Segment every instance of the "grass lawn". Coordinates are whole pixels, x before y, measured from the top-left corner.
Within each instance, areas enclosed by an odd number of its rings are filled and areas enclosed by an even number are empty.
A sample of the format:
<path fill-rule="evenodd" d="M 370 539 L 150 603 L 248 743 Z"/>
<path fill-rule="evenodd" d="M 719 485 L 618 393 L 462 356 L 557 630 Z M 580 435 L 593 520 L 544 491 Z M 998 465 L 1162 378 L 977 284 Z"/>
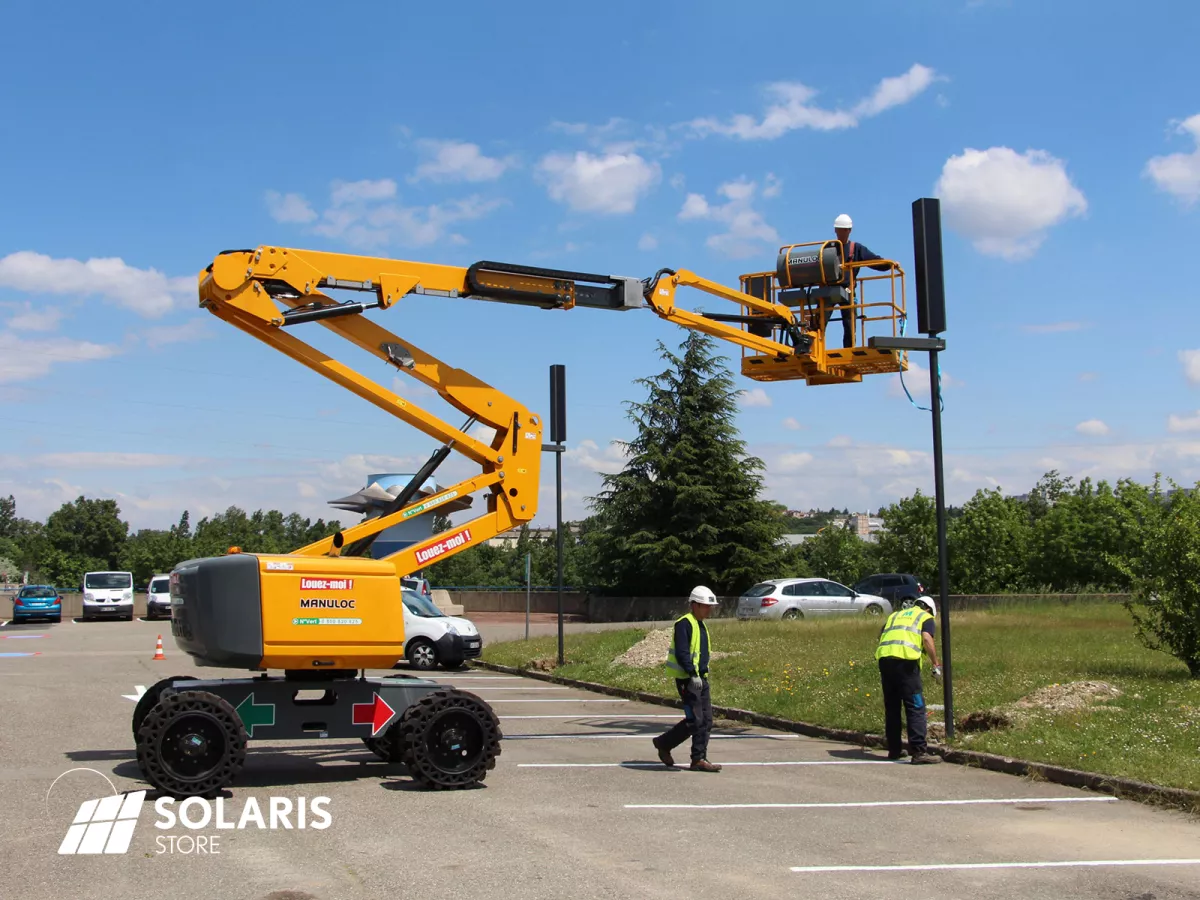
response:
<path fill-rule="evenodd" d="M 1002 611 L 955 613 L 952 623 L 956 723 L 969 713 L 1009 704 L 1042 687 L 1080 681 L 1103 681 L 1122 691 L 1120 696 L 1078 711 L 1058 713 L 1036 710 L 1011 728 L 955 736 L 957 746 L 1200 791 L 1200 680 L 1191 680 L 1185 666 L 1164 653 L 1149 652 L 1137 642 L 1127 612 L 1117 604 L 1043 604 Z M 848 619 L 767 622 L 710 621 L 714 650 L 739 654 L 714 661 L 712 668 L 713 703 L 822 725 L 882 734 L 883 724 L 878 672 L 873 654 L 880 620 Z M 565 636 L 565 663 L 555 674 L 674 697 L 674 683 L 662 667 L 643 669 L 614 665 L 613 660 L 642 639 L 649 629 L 644 628 Z M 539 658 L 556 658 L 556 637 L 494 644 L 485 648 L 484 660 L 520 668 Z M 941 703 L 941 685 L 926 675 L 927 702 Z"/>

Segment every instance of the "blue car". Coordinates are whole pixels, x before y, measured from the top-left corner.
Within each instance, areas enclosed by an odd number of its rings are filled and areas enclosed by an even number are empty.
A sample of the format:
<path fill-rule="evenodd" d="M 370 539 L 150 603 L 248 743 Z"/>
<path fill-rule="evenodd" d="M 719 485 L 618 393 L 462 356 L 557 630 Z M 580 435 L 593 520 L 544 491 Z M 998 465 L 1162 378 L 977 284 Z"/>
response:
<path fill-rule="evenodd" d="M 13 602 L 13 623 L 35 618 L 48 618 L 56 623 L 61 621 L 62 599 L 55 587 L 40 585 L 26 585 L 20 589 Z"/>

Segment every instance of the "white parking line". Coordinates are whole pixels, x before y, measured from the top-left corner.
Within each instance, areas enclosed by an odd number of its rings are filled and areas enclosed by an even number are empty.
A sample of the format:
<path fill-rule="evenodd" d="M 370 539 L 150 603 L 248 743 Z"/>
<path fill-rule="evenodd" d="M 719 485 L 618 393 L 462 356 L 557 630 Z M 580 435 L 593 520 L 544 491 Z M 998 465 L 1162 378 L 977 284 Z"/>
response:
<path fill-rule="evenodd" d="M 476 691 L 510 691 L 517 690 L 540 691 L 565 691 L 570 689 L 564 686 L 546 687 L 527 687 L 519 685 L 505 687 L 472 687 L 471 690 Z"/>
<path fill-rule="evenodd" d="M 11 620 L 6 620 L 2 622 L 0 622 L 0 627 L 7 627 L 10 623 Z"/>
<path fill-rule="evenodd" d="M 1020 804 L 1031 803 L 1081 803 L 1094 802 L 1107 803 L 1120 802 L 1114 797 L 1058 797 L 1054 798 L 1025 798 L 876 801 L 785 803 L 705 804 L 625 804 L 626 809 L 757 809 L 780 808 L 859 808 L 968 805 Z"/>
<path fill-rule="evenodd" d="M 611 714 L 576 714 L 522 715 L 500 715 L 499 719 L 612 719 L 616 718 L 623 719 L 680 719 L 681 715 L 661 714 L 628 714 L 615 713 Z"/>
<path fill-rule="evenodd" d="M 489 702 L 496 703 L 602 703 L 627 703 L 632 701 L 621 699 L 606 700 L 588 699 L 539 699 L 499 698 Z"/>
<path fill-rule="evenodd" d="M 879 872 L 955 870 L 1021 868 L 1086 867 L 1162 866 L 1181 865 L 1200 865 L 1200 859 L 1143 859 L 1141 860 L 1098 860 L 1031 862 L 936 864 L 918 865 L 868 866 L 792 866 L 790 871 L 800 873 L 829 872 Z"/>
<path fill-rule="evenodd" d="M 722 762 L 722 766 L 815 766 L 838 765 L 892 765 L 891 761 L 881 760 L 823 760 L 819 761 L 779 761 L 757 762 Z M 662 763 L 638 762 L 624 762 L 620 763 L 533 763 L 517 764 L 517 768 L 604 768 L 611 767 L 634 768 L 662 768 Z"/>
<path fill-rule="evenodd" d="M 648 733 L 605 733 L 601 734 L 524 734 L 506 735 L 504 740 L 526 740 L 575 739 L 635 739 L 648 741 L 655 735 Z M 756 739 L 781 740 L 800 739 L 799 735 L 783 734 L 779 735 L 767 734 L 712 734 L 709 738 L 713 740 L 724 739 Z"/>

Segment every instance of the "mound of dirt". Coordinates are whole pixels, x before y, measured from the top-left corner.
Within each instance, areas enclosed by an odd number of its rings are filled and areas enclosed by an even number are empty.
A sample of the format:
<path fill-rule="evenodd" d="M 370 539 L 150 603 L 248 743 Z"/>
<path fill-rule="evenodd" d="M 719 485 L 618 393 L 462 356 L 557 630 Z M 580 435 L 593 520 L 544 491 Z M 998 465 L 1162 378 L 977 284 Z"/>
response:
<path fill-rule="evenodd" d="M 1121 695 L 1121 691 L 1108 683 L 1097 681 L 1082 681 L 1052 685 L 1040 689 L 1015 702 L 1012 706 L 1016 709 L 1027 710 L 1037 709 L 1057 714 L 1084 710 L 1102 702 L 1113 699 Z"/>
<path fill-rule="evenodd" d="M 665 664 L 674 629 L 666 628 L 650 631 L 643 640 L 637 643 L 622 655 L 614 659 L 612 664 L 640 668 L 653 668 Z M 710 660 L 741 654 L 715 651 L 710 654 Z"/>
<path fill-rule="evenodd" d="M 956 722 L 957 729 L 967 734 L 1009 727 L 1021 723 L 1037 712 L 1056 714 L 1086 711 L 1095 708 L 1105 708 L 1097 705 L 1120 696 L 1122 691 L 1107 683 L 1096 681 L 1082 681 L 1051 685 L 1037 690 L 1011 704 L 989 710 L 972 712 Z"/>

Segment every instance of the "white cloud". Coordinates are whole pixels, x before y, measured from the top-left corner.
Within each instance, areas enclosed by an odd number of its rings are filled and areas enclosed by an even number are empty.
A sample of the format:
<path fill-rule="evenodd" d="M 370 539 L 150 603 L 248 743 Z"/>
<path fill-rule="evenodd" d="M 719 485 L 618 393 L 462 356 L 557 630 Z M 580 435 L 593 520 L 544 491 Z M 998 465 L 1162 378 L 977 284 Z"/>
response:
<path fill-rule="evenodd" d="M 768 173 L 766 177 L 762 195 L 765 198 L 773 198 L 778 196 L 782 190 L 782 180 L 772 173 Z"/>
<path fill-rule="evenodd" d="M 869 96 L 860 101 L 849 111 L 824 109 L 811 104 L 818 92 L 813 88 L 797 82 L 777 82 L 767 86 L 766 91 L 773 101 L 761 118 L 745 114 L 734 115 L 727 123 L 711 117 L 694 119 L 690 124 L 691 131 L 699 135 L 713 133 L 736 137 L 743 140 L 774 140 L 791 131 L 803 128 L 826 131 L 855 127 L 860 121 L 912 100 L 940 77 L 932 69 L 915 63 L 905 74 L 882 79 Z"/>
<path fill-rule="evenodd" d="M 312 222 L 318 215 L 303 196 L 297 193 L 282 194 L 276 191 L 268 190 L 265 194 L 265 200 L 269 215 L 277 222 L 287 224 Z"/>
<path fill-rule="evenodd" d="M 814 458 L 814 454 L 807 452 L 792 452 L 783 454 L 777 459 L 775 468 L 779 471 L 785 473 L 792 473 L 804 468 L 810 464 Z"/>
<path fill-rule="evenodd" d="M 1094 381 L 1098 378 L 1098 373 L 1092 372 L 1081 372 L 1078 377 L 1079 381 L 1087 383 Z"/>
<path fill-rule="evenodd" d="M 1185 376 L 1189 383 L 1196 385 L 1200 385 L 1200 349 L 1194 349 L 1179 351 L 1178 356 L 1183 365 Z"/>
<path fill-rule="evenodd" d="M 1179 433 L 1196 431 L 1200 431 L 1200 409 L 1193 416 L 1183 416 L 1171 414 L 1168 419 L 1168 431 L 1175 433 Z"/>
<path fill-rule="evenodd" d="M 119 347 L 61 337 L 34 339 L 24 339 L 11 332 L 0 332 L 0 383 L 10 383 L 33 380 L 45 376 L 56 364 L 82 362 L 109 358 L 121 352 Z"/>
<path fill-rule="evenodd" d="M 456 224 L 482 218 L 501 206 L 503 201 L 472 196 L 424 206 L 405 206 L 398 201 L 396 181 L 385 179 L 352 181 L 336 180 L 331 183 L 329 205 L 313 220 L 310 229 L 313 234 L 343 241 L 353 247 L 371 249 L 393 244 L 415 247 L 424 247 L 445 240 L 460 244 L 467 240 L 453 229 Z"/>
<path fill-rule="evenodd" d="M 92 470 L 97 469 L 138 469 L 172 467 L 203 463 L 204 460 L 177 455 L 135 452 L 73 451 L 38 454 L 30 456 L 5 455 L 0 457 L 0 469 L 35 468 Z"/>
<path fill-rule="evenodd" d="M 34 307 L 30 302 L 25 302 L 21 311 L 8 320 L 7 324 L 9 328 L 15 331 L 23 331 L 46 332 L 54 331 L 66 313 L 63 309 L 56 307 Z"/>
<path fill-rule="evenodd" d="M 1021 330 L 1028 333 L 1037 334 L 1072 332 L 1084 329 L 1090 327 L 1089 323 L 1077 321 L 1061 321 L 1061 322 L 1038 324 L 1027 324 L 1021 326 Z"/>
<path fill-rule="evenodd" d="M 397 186 L 394 180 L 385 178 L 377 180 L 366 179 L 350 182 L 336 180 L 332 183 L 330 198 L 331 204 L 335 207 L 347 206 L 355 203 L 376 201 L 394 198 L 397 192 Z"/>
<path fill-rule="evenodd" d="M 553 153 L 544 156 L 538 166 L 538 175 L 546 185 L 550 198 L 567 206 L 577 212 L 593 212 L 605 214 L 627 214 L 635 211 L 638 200 L 661 180 L 661 168 L 657 162 L 649 162 L 636 153 L 609 153 L 599 157 L 583 150 L 573 154 Z"/>
<path fill-rule="evenodd" d="M 790 430 L 800 430 L 805 427 L 795 417 L 786 417 L 781 423 L 784 428 Z"/>
<path fill-rule="evenodd" d="M 211 336 L 210 323 L 206 320 L 195 320 L 179 324 L 148 328 L 141 334 L 145 341 L 152 346 L 161 346 L 204 339 Z"/>
<path fill-rule="evenodd" d="M 743 390 L 739 392 L 739 401 L 741 405 L 748 408 L 755 407 L 769 407 L 773 404 L 770 397 L 762 387 L 756 387 L 749 390 Z"/>
<path fill-rule="evenodd" d="M 764 245 L 778 244 L 780 240 L 778 233 L 753 206 L 758 184 L 743 178 L 722 184 L 717 192 L 726 198 L 726 202 L 718 205 L 710 204 L 702 194 L 688 193 L 678 216 L 681 221 L 703 220 L 724 224 L 725 230 L 708 238 L 706 244 L 709 248 L 730 258 L 747 258 L 763 252 Z"/>
<path fill-rule="evenodd" d="M 910 357 L 908 370 L 904 373 L 903 384 L 899 373 L 889 377 L 888 395 L 894 397 L 906 397 L 904 387 L 907 386 L 909 394 L 913 396 L 914 400 L 927 400 L 930 396 L 930 381 L 929 370 Z M 952 376 L 943 368 L 941 372 L 941 385 L 943 392 L 947 389 L 962 386 L 962 381 Z"/>
<path fill-rule="evenodd" d="M 637 245 L 639 250 L 646 251 L 656 250 L 658 246 L 658 240 L 653 234 L 645 233 L 640 238 Z"/>
<path fill-rule="evenodd" d="M 187 277 L 171 278 L 154 269 L 140 269 L 127 265 L 121 258 L 93 258 L 83 261 L 70 258 L 56 258 L 30 251 L 17 251 L 0 259 L 0 286 L 31 293 L 66 294 L 82 296 L 99 295 L 118 306 L 148 317 L 158 317 L 169 311 L 175 304 L 176 298 L 195 291 L 194 279 Z"/>
<path fill-rule="evenodd" d="M 1189 206 L 1200 200 L 1200 112 L 1179 123 L 1175 129 L 1177 133 L 1190 135 L 1197 146 L 1189 153 L 1176 153 L 1151 158 L 1146 165 L 1144 174 L 1152 179 L 1158 188 L 1176 197 Z"/>
<path fill-rule="evenodd" d="M 1090 436 L 1103 436 L 1109 434 L 1111 430 L 1108 425 L 1101 420 L 1097 419 L 1091 419 L 1079 423 L 1075 428 L 1078 433 Z"/>
<path fill-rule="evenodd" d="M 1029 150 L 1021 154 L 1007 147 L 992 147 L 985 150 L 967 149 L 947 160 L 934 190 L 941 199 L 947 226 L 969 238 L 980 253 L 1015 260 L 1031 257 L 1044 240 L 1047 229 L 1071 217 L 1083 215 L 1088 208 L 1084 195 L 1072 184 L 1062 161 L 1041 150 Z"/>
<path fill-rule="evenodd" d="M 510 157 L 500 159 L 484 155 L 477 144 L 450 140 L 424 140 L 418 142 L 418 147 L 428 158 L 416 168 L 411 180 L 426 179 L 437 182 L 483 182 L 496 180 L 516 162 Z"/>
<path fill-rule="evenodd" d="M 614 474 L 621 471 L 629 459 L 626 447 L 617 441 L 610 441 L 602 452 L 596 442 L 590 439 L 585 439 L 576 446 L 567 448 L 564 452 L 564 462 L 573 464 L 597 473 Z"/>

